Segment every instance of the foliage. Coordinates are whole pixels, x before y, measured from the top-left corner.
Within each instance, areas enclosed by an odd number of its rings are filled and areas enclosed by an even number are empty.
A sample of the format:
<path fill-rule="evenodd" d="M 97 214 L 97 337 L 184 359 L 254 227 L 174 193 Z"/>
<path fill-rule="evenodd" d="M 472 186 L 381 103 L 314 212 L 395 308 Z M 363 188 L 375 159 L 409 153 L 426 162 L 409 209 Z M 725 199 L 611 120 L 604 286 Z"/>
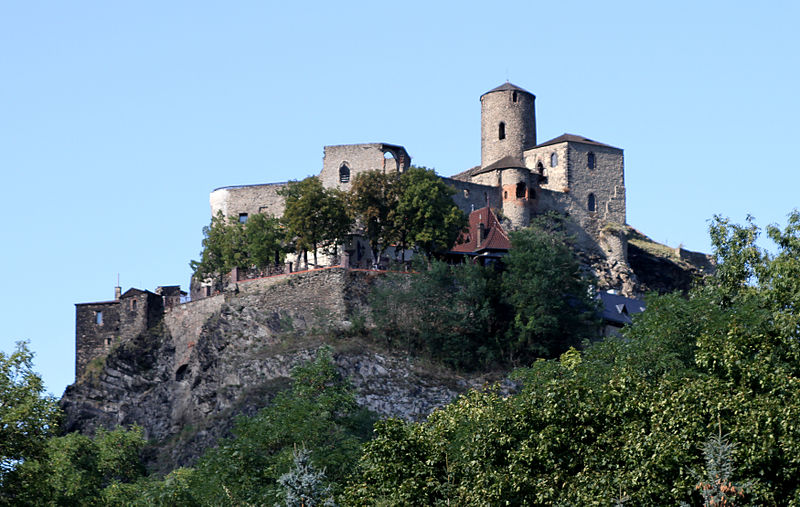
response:
<path fill-rule="evenodd" d="M 452 265 L 434 261 L 427 266 L 420 265 L 418 273 L 391 276 L 372 290 L 370 301 L 376 326 L 374 335 L 388 345 L 462 369 L 486 368 L 495 365 L 528 364 L 538 357 L 552 357 L 585 340 L 596 338 L 598 333 L 598 306 L 592 295 L 591 279 L 581 271 L 579 262 L 564 233 L 562 224 L 551 217 L 534 221 L 532 227 L 512 234 L 512 249 L 504 259 L 505 271 L 501 273 L 494 266 L 484 267 L 472 264 Z"/>
<path fill-rule="evenodd" d="M 32 355 L 25 342 L 17 342 L 15 351 L 8 355 L 0 350 L 0 492 L 0 502 L 7 501 L 6 495 L 9 487 L 7 483 L 8 477 L 21 462 L 37 458 L 43 452 L 45 439 L 55 433 L 59 412 L 56 401 L 52 396 L 44 395 L 44 387 L 41 377 L 32 370 Z"/>
<path fill-rule="evenodd" d="M 315 265 L 317 265 L 317 252 L 319 248 L 332 248 L 341 243 L 350 231 L 352 220 L 348 213 L 344 193 L 335 188 L 325 189 L 318 177 L 309 177 L 299 181 L 290 181 L 287 186 L 278 193 L 285 198 L 285 211 L 282 219 L 290 236 L 294 238 L 296 251 L 313 251 Z"/>
<path fill-rule="evenodd" d="M 326 473 L 332 493 L 336 493 L 354 468 L 364 441 L 368 438 L 373 422 L 373 416 L 356 405 L 352 390 L 345 380 L 338 374 L 328 349 L 323 348 L 318 351 L 315 359 L 292 370 L 293 385 L 291 389 L 276 396 L 272 403 L 253 416 L 238 417 L 231 438 L 221 441 L 218 447 L 208 450 L 193 469 L 180 469 L 167 476 L 164 481 L 149 480 L 128 491 L 128 502 L 150 505 L 272 505 L 285 499 L 286 486 L 280 482 L 281 477 L 296 468 L 294 450 L 299 447 L 308 448 L 308 459 Z"/>
<path fill-rule="evenodd" d="M 403 252 L 409 245 L 415 247 L 430 257 L 433 253 L 449 249 L 454 243 L 467 223 L 466 215 L 451 201 L 455 190 L 444 183 L 432 169 L 412 166 L 400 176 L 400 193 L 396 205 L 389 215 L 396 232 L 396 239 Z"/>
<path fill-rule="evenodd" d="M 733 505 L 744 495 L 745 487 L 732 482 L 732 478 L 735 468 L 732 455 L 736 447 L 734 443 L 729 442 L 727 437 L 721 434 L 710 436 L 703 446 L 703 454 L 705 461 L 705 475 L 699 477 L 699 483 L 694 487 L 701 493 L 705 507 L 711 507 Z"/>
<path fill-rule="evenodd" d="M 373 259 L 380 259 L 383 252 L 391 243 L 397 240 L 398 236 L 395 225 L 391 220 L 393 211 L 397 205 L 398 199 L 401 192 L 400 175 L 395 172 L 386 173 L 378 171 L 368 171 L 357 174 L 352 183 L 348 196 L 349 205 L 371 247 Z"/>
<path fill-rule="evenodd" d="M 281 262 L 286 250 L 285 232 L 276 218 L 261 214 L 250 216 L 246 223 L 242 223 L 234 217 L 225 217 L 220 211 L 203 230 L 204 236 L 200 261 L 190 261 L 195 278 L 202 280 L 208 278 L 214 279 L 219 287 L 223 276 L 234 268 L 244 268 L 253 267 L 264 268 L 273 263 Z"/>
<path fill-rule="evenodd" d="M 196 279 L 214 278 L 218 286 L 223 276 L 237 266 L 241 268 L 247 267 L 249 261 L 246 247 L 243 224 L 233 217 L 226 218 L 220 210 L 216 216 L 212 217 L 210 224 L 203 228 L 204 238 L 202 242 L 203 249 L 201 253 L 200 261 L 191 261 L 190 265 Z"/>
<path fill-rule="evenodd" d="M 335 506 L 330 493 L 330 487 L 324 485 L 326 478 L 324 472 L 317 471 L 311 462 L 309 450 L 302 448 L 293 452 L 294 461 L 292 470 L 282 475 L 277 481 L 285 490 L 284 504 L 288 507 L 313 507 L 318 505 Z"/>
<path fill-rule="evenodd" d="M 28 460 L 21 464 L 15 478 L 19 486 L 14 503 L 26 505 L 115 505 L 116 491 L 121 484 L 134 482 L 143 476 L 145 471 L 141 463 L 140 453 L 145 443 L 140 428 L 125 430 L 120 428 L 112 431 L 100 430 L 94 438 L 76 433 L 46 439 L 44 452 L 38 458 Z"/>
<path fill-rule="evenodd" d="M 388 276 L 370 292 L 369 300 L 376 326 L 373 335 L 389 346 L 403 350 L 410 354 L 421 355 L 460 369 L 473 369 L 490 366 L 499 358 L 500 344 L 495 337 L 503 335 L 502 306 L 499 293 L 500 277 L 493 269 L 471 264 L 451 265 L 434 260 L 428 269 L 421 265 L 419 273 Z"/>
<path fill-rule="evenodd" d="M 800 316 L 795 310 L 800 302 L 800 250 L 800 217 L 795 211 L 785 229 L 767 228 L 778 247 L 777 255 L 766 254 L 754 245 L 757 229 L 716 220 L 710 229 L 720 262 L 718 274 L 683 298 L 673 295 L 649 298 L 647 311 L 618 337 L 595 343 L 584 352 L 568 351 L 558 360 L 541 360 L 515 374 L 524 387 L 517 395 L 505 396 L 494 390 L 471 392 L 418 424 L 391 420 L 376 425 L 376 438 L 366 445 L 358 477 L 348 485 L 344 499 L 353 504 L 428 505 L 448 502 L 459 505 L 512 504 L 539 505 L 612 504 L 626 498 L 626 505 L 674 505 L 687 501 L 697 506 L 705 502 L 692 471 L 704 467 L 728 488 L 732 469 L 723 460 L 736 461 L 736 480 L 747 485 L 745 498 L 739 497 L 740 486 L 735 486 L 737 499 L 757 505 L 800 505 L 800 365 Z M 726 428 L 728 440 L 702 445 L 718 426 Z M 717 445 L 713 467 L 707 459 Z"/>
<path fill-rule="evenodd" d="M 244 228 L 245 247 L 248 260 L 252 265 L 262 269 L 272 264 L 280 264 L 285 254 L 285 234 L 277 218 L 260 213 L 248 218 Z"/>
<path fill-rule="evenodd" d="M 530 227 L 510 233 L 512 248 L 504 259 L 506 269 L 503 275 L 503 287 L 505 295 L 514 312 L 506 354 L 512 359 L 520 359 L 526 363 L 536 357 L 553 357 L 570 345 L 579 345 L 582 341 L 596 337 L 598 328 L 598 306 L 594 296 L 592 280 L 582 269 L 559 216 L 546 215 L 533 220 Z"/>

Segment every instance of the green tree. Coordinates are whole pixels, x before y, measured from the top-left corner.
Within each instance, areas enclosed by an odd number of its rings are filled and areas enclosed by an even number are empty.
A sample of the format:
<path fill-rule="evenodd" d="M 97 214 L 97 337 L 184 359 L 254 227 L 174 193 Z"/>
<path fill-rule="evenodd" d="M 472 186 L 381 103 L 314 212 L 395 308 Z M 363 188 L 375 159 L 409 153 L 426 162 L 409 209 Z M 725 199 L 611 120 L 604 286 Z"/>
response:
<path fill-rule="evenodd" d="M 212 217 L 210 224 L 202 229 L 204 237 L 202 244 L 203 248 L 200 261 L 191 260 L 190 265 L 193 270 L 195 279 L 202 280 L 208 278 L 213 278 L 220 289 L 223 277 L 235 267 L 244 268 L 248 267 L 250 260 L 248 256 L 244 227 L 238 220 L 232 217 L 226 218 L 220 210 L 216 216 Z"/>
<path fill-rule="evenodd" d="M 280 221 L 276 218 L 259 213 L 250 217 L 244 225 L 244 236 L 248 261 L 253 265 L 262 269 L 272 264 L 280 264 L 285 254 L 285 233 L 280 225 Z"/>
<path fill-rule="evenodd" d="M 318 177 L 309 177 L 300 181 L 291 181 L 279 194 L 285 197 L 285 208 L 282 220 L 289 234 L 295 241 L 295 248 L 305 256 L 309 250 L 313 252 L 315 265 L 318 265 L 317 254 L 319 248 L 334 248 L 345 239 L 351 228 L 352 222 L 348 212 L 344 193 L 337 189 L 325 189 Z"/>
<path fill-rule="evenodd" d="M 420 424 L 390 420 L 376 426 L 376 438 L 367 444 L 360 465 L 360 474 L 347 488 L 345 498 L 351 504 L 416 505 L 449 504 L 608 505 L 626 499 L 629 505 L 674 505 L 688 501 L 699 506 L 704 500 L 692 470 L 709 469 L 707 436 L 725 427 L 725 461 L 737 463 L 735 478 L 746 486 L 743 501 L 757 505 L 798 505 L 800 501 L 800 424 L 800 318 L 794 310 L 800 301 L 800 293 L 794 290 L 800 270 L 800 217 L 795 211 L 784 230 L 771 226 L 767 232 L 779 246 L 776 255 L 768 255 L 754 245 L 757 230 L 716 220 L 711 228 L 721 270 L 685 298 L 675 295 L 648 298 L 648 309 L 622 334 L 591 345 L 582 353 L 571 349 L 558 360 L 540 360 L 514 374 L 524 387 L 512 397 L 494 391 L 470 392 Z"/>
<path fill-rule="evenodd" d="M 409 354 L 422 355 L 456 368 L 468 370 L 491 367 L 500 358 L 500 342 L 495 337 L 503 335 L 506 324 L 503 319 L 505 312 L 500 293 L 500 275 L 494 269 L 472 264 L 450 265 L 440 261 L 432 261 L 429 267 L 423 266 L 415 273 L 404 273 L 386 277 L 374 286 L 369 296 L 375 327 L 372 333 L 378 340 L 391 347 L 403 349 Z"/>
<path fill-rule="evenodd" d="M 401 253 L 409 246 L 414 246 L 427 255 L 446 250 L 452 246 L 467 223 L 466 215 L 451 201 L 456 190 L 445 184 L 432 169 L 413 166 L 400 175 L 400 192 L 396 205 L 389 215 Z"/>
<path fill-rule="evenodd" d="M 397 206 L 400 189 L 400 174 L 395 172 L 386 173 L 375 170 L 360 173 L 354 178 L 348 195 L 350 207 L 370 246 L 376 263 L 379 261 L 385 249 L 398 239 L 395 223 L 391 219 L 393 211 Z"/>
<path fill-rule="evenodd" d="M 14 503 L 25 505 L 76 505 L 115 505 L 114 498 L 119 498 L 114 493 L 121 484 L 131 483 L 143 477 L 145 472 L 140 455 L 145 443 L 139 428 L 128 430 L 119 428 L 112 431 L 100 429 L 94 438 L 77 433 L 46 439 L 43 453 L 35 459 L 26 460 L 19 468 L 17 479 L 24 487 L 18 490 Z"/>
<path fill-rule="evenodd" d="M 339 374 L 328 350 L 320 348 L 315 359 L 294 369 L 292 373 L 293 384 L 291 389 L 276 396 L 272 403 L 254 416 L 237 418 L 232 438 L 221 442 L 218 447 L 210 450 L 203 456 L 189 477 L 190 489 L 195 502 L 205 505 L 273 504 L 283 498 L 285 491 L 278 479 L 293 468 L 293 450 L 297 447 L 306 447 L 315 466 L 325 471 L 334 494 L 354 468 L 363 442 L 368 438 L 373 420 L 370 414 L 356 405 L 352 389 Z M 163 488 L 156 488 L 162 498 L 170 496 Z"/>
<path fill-rule="evenodd" d="M 32 370 L 33 354 L 29 351 L 25 342 L 17 342 L 15 351 L 8 355 L 0 350 L 0 502 L 9 502 L 8 493 L 11 488 L 8 484 L 9 474 L 13 473 L 19 464 L 36 458 L 43 452 L 46 440 L 56 432 L 59 413 L 56 400 L 51 396 L 44 394 L 44 387 L 41 377 Z"/>
<path fill-rule="evenodd" d="M 510 359 L 518 359 L 526 362 L 536 357 L 553 357 L 570 346 L 579 345 L 583 340 L 595 338 L 598 334 L 598 305 L 594 298 L 593 281 L 581 266 L 564 228 L 560 217 L 553 214 L 535 218 L 528 228 L 510 233 L 512 248 L 504 260 L 503 289 L 514 315 L 505 352 Z"/>

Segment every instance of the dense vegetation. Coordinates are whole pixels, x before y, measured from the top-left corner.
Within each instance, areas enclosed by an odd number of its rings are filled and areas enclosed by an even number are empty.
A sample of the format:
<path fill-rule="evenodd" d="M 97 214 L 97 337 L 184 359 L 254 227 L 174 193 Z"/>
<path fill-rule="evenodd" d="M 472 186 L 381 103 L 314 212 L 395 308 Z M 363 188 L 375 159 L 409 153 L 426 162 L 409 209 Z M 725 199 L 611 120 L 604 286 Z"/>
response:
<path fill-rule="evenodd" d="M 577 346 L 598 335 L 597 303 L 593 298 L 593 279 L 581 267 L 563 223 L 557 216 L 547 215 L 534 220 L 529 228 L 511 233 L 512 248 L 502 264 L 485 267 L 473 264 L 450 265 L 443 262 L 418 263 L 419 272 L 412 275 L 398 274 L 387 276 L 372 291 L 369 300 L 375 326 L 370 335 L 385 346 L 398 349 L 408 354 L 426 357 L 461 370 L 484 370 L 529 364 L 534 358 L 554 358 L 571 346 Z"/>
<path fill-rule="evenodd" d="M 5 504 L 58 505 L 76 504 L 219 505 L 272 504 L 321 505 L 333 497 L 340 505 L 800 505 L 800 214 L 792 213 L 786 228 L 767 227 L 777 250 L 771 255 L 755 246 L 759 230 L 751 223 L 735 225 L 717 217 L 710 229 L 719 264 L 716 274 L 683 297 L 678 295 L 652 296 L 647 309 L 622 335 L 567 351 L 557 359 L 535 361 L 514 372 L 520 390 L 510 395 L 495 388 L 468 393 L 419 424 L 392 419 L 377 422 L 367 442 L 370 417 L 357 409 L 346 383 L 323 350 L 315 361 L 295 371 L 292 390 L 253 418 L 240 418 L 233 437 L 208 452 L 193 469 L 178 469 L 164 478 L 145 477 L 137 459 L 142 439 L 137 430 L 101 433 L 92 440 L 78 435 L 54 436 L 53 400 L 43 399 L 24 346 L 11 356 L 2 356 L 2 501 Z M 513 262 L 493 290 L 496 277 L 472 268 L 456 274 L 434 264 L 430 280 L 434 287 L 461 287 L 452 293 L 455 316 L 443 315 L 443 321 L 464 322 L 458 306 L 471 309 L 479 328 L 489 331 L 495 324 L 469 295 L 471 284 L 502 293 L 502 283 L 514 276 Z M 509 299 L 507 311 L 522 313 L 505 330 L 521 350 L 536 340 L 540 329 L 552 329 L 547 319 L 535 327 L 538 306 L 524 297 Z M 470 336 L 471 346 L 482 346 L 496 338 Z M 565 299 L 568 314 L 581 307 Z M 420 332 L 437 322 L 419 323 Z"/>

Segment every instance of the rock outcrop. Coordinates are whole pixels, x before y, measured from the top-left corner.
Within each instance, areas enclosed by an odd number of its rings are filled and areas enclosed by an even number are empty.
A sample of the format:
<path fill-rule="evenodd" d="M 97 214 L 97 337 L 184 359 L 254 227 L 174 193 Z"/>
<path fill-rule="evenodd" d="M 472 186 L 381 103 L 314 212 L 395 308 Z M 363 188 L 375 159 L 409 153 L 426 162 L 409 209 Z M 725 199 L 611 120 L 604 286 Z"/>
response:
<path fill-rule="evenodd" d="M 291 368 L 312 357 L 324 338 L 333 349 L 333 357 L 342 374 L 355 386 L 358 403 L 384 416 L 420 419 L 469 388 L 481 386 L 488 379 L 477 376 L 467 379 L 438 366 L 434 367 L 386 351 L 345 331 L 355 326 L 351 320 L 363 303 L 363 286 L 369 283 L 369 274 L 333 269 L 240 284 L 230 292 L 177 307 L 165 313 L 163 321 L 149 330 L 119 344 L 106 355 L 101 368 L 91 371 L 67 389 L 60 403 L 65 413 L 64 430 L 91 433 L 99 427 L 140 425 L 157 450 L 151 461 L 155 469 L 162 471 L 193 463 L 202 451 L 230 432 L 235 414 L 252 414 L 269 403 L 275 394 L 288 387 Z"/>

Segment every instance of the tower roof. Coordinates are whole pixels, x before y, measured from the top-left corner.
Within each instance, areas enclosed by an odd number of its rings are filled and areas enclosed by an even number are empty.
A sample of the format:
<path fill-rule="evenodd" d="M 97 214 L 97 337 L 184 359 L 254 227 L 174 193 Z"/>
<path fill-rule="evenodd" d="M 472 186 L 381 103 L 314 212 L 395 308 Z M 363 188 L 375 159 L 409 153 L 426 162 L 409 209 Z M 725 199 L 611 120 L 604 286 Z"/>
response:
<path fill-rule="evenodd" d="M 536 145 L 535 148 L 567 142 L 579 143 L 604 147 L 608 148 L 612 148 L 616 150 L 622 150 L 613 146 L 595 141 L 578 135 L 570 134 L 565 133 L 555 138 Z"/>
<path fill-rule="evenodd" d="M 484 93 L 481 97 L 490 93 L 504 91 L 516 91 L 528 94 L 534 96 L 531 92 L 530 92 L 507 81 L 507 82 L 503 84 Z"/>

